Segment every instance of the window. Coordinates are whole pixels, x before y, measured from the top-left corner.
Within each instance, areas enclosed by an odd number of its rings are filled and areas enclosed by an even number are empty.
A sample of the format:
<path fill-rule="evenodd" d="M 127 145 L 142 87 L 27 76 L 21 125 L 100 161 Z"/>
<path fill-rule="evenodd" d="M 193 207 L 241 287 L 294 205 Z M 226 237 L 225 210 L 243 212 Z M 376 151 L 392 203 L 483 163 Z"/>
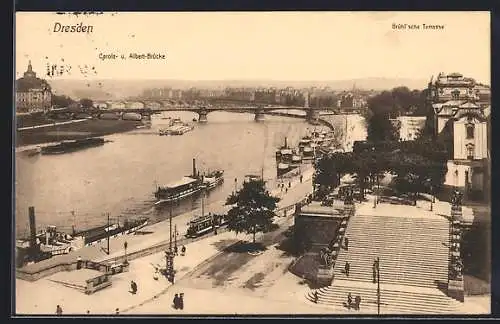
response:
<path fill-rule="evenodd" d="M 466 125 L 466 139 L 473 139 L 474 137 L 474 125 L 473 123 L 469 123 L 467 124 Z"/>
<path fill-rule="evenodd" d="M 458 90 L 453 90 L 451 94 L 452 94 L 452 98 L 453 100 L 457 100 L 459 99 L 460 91 Z"/>
<path fill-rule="evenodd" d="M 473 160 L 474 158 L 474 145 L 470 144 L 466 146 L 467 154 L 467 159 Z"/>

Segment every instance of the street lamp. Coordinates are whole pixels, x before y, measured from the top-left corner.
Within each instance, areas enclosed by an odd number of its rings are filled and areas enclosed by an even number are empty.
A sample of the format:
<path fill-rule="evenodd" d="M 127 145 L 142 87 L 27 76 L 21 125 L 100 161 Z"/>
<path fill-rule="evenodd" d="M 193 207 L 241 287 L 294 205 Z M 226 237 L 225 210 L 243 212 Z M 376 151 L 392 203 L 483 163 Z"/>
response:
<path fill-rule="evenodd" d="M 177 251 L 177 237 L 179 233 L 178 234 L 177 228 L 175 223 L 174 228 L 174 251 Z"/>
<path fill-rule="evenodd" d="M 128 242 L 126 240 L 124 243 L 125 259 L 124 263 L 127 264 L 128 264 L 127 253 Z"/>

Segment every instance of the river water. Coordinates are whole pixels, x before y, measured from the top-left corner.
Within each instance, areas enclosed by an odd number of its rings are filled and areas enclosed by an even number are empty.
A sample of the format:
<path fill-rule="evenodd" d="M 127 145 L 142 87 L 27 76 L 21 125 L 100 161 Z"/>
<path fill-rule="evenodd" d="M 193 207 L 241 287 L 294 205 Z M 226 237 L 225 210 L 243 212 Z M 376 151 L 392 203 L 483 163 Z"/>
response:
<path fill-rule="evenodd" d="M 37 228 L 43 228 L 48 225 L 56 225 L 60 230 L 70 231 L 73 224 L 77 230 L 105 224 L 108 218 L 103 213 L 109 213 L 112 220 L 148 216 L 152 222 L 167 219 L 170 210 L 153 207 L 155 199 L 153 193 L 157 184 L 165 184 L 190 174 L 192 169 L 192 159 L 196 157 L 198 169 L 205 170 L 220 168 L 225 170 L 225 183 L 209 193 L 205 205 L 225 199 L 234 190 L 235 185 L 240 186 L 246 174 L 259 174 L 264 166 L 264 179 L 271 180 L 276 177 L 275 149 L 283 144 L 286 136 L 290 145 L 296 145 L 301 137 L 314 127 L 302 119 L 267 116 L 264 122 L 255 123 L 253 114 L 215 112 L 208 114 L 208 124 L 196 126 L 194 130 L 181 136 L 158 136 L 158 130 L 169 122 L 161 117 L 180 118 L 184 121 L 190 121 L 198 115 L 187 112 L 173 112 L 154 117 L 151 129 L 139 129 L 131 132 L 105 136 L 110 142 L 103 146 L 61 155 L 43 155 L 35 157 L 16 156 L 16 192 L 15 215 L 17 236 L 25 236 L 28 232 L 28 206 L 35 206 Z M 181 202 L 172 212 L 176 215 L 200 207 L 201 197 L 192 197 Z"/>

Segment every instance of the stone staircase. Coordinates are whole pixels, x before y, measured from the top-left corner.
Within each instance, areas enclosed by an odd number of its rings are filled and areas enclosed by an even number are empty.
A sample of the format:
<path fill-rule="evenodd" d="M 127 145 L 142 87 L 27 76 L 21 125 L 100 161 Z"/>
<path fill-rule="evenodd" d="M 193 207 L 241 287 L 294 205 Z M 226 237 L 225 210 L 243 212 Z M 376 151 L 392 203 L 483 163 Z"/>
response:
<path fill-rule="evenodd" d="M 381 285 L 380 305 L 380 314 L 403 315 L 410 315 L 431 314 L 435 315 L 444 314 L 460 314 L 464 304 L 450 298 L 440 291 L 436 289 L 423 288 L 410 290 L 404 289 L 400 287 L 388 285 L 387 286 Z M 338 313 L 348 312 L 354 314 L 377 314 L 377 290 L 375 284 L 370 284 L 352 285 L 352 281 L 338 280 L 333 285 L 316 290 L 318 294 L 318 304 L 325 306 L 335 307 Z M 356 295 L 361 296 L 360 310 L 349 309 L 345 306 L 348 293 L 351 293 L 353 300 Z M 309 291 L 305 297 L 311 302 L 314 300 L 313 291 Z"/>
<path fill-rule="evenodd" d="M 440 284 L 447 284 L 448 272 L 448 242 L 449 232 L 447 219 L 437 218 L 416 218 L 357 215 L 351 218 L 345 235 L 349 238 L 349 251 L 341 250 L 335 266 L 335 278 L 359 281 L 372 282 L 372 266 L 375 259 L 380 257 L 380 276 L 381 283 L 435 288 Z M 348 277 L 343 273 L 346 260 L 350 263 L 350 272 Z"/>
<path fill-rule="evenodd" d="M 409 211 L 409 215 L 388 216 L 358 215 L 351 217 L 345 235 L 349 240 L 349 250 L 341 249 L 334 267 L 335 278 L 332 285 L 317 290 L 319 304 L 332 306 L 339 312 L 377 314 L 377 284 L 373 283 L 372 265 L 375 259 L 380 257 L 381 314 L 460 314 L 463 304 L 447 296 L 444 292 L 447 286 L 448 274 L 448 254 L 449 224 L 445 218 L 435 217 L 421 217 Z M 358 294 L 361 298 L 361 309 L 357 311 L 345 307 L 348 293 L 351 293 L 353 299 Z M 350 264 L 349 277 L 344 272 L 344 265 L 347 260 Z M 307 300 L 314 301 L 313 290 L 306 294 Z"/>

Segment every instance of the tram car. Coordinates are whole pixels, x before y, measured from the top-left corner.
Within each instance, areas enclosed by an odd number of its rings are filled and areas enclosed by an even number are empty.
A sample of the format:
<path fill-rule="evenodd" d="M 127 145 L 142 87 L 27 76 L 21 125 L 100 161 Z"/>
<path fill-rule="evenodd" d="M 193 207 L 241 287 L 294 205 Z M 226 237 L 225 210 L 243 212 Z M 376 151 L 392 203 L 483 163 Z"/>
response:
<path fill-rule="evenodd" d="M 192 220 L 188 224 L 188 228 L 185 236 L 188 238 L 193 238 L 201 236 L 210 232 L 226 224 L 227 222 L 226 218 L 222 215 L 210 214 L 209 215 L 203 216 L 198 217 Z"/>

